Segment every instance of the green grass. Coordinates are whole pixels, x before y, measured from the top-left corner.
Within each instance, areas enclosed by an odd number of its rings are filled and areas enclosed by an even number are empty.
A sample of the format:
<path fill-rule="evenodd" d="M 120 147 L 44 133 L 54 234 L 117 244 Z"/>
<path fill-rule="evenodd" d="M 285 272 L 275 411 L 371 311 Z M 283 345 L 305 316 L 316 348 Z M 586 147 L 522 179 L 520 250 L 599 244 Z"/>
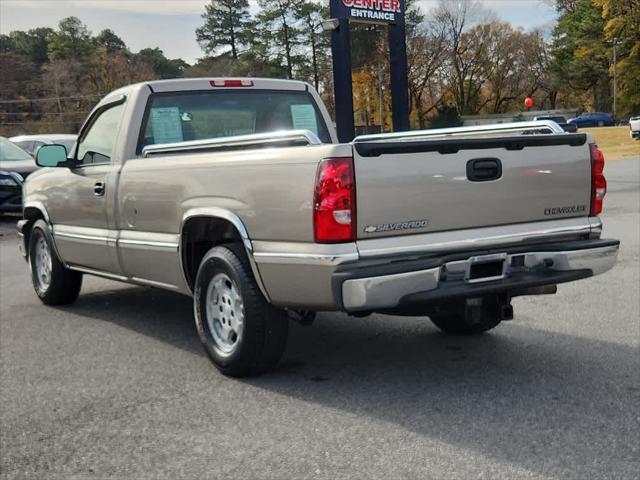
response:
<path fill-rule="evenodd" d="M 640 140 L 634 140 L 630 138 L 628 125 L 619 127 L 605 127 L 580 129 L 580 132 L 590 133 L 594 136 L 595 140 L 599 147 L 603 151 L 606 160 L 613 160 L 632 157 L 640 157 Z"/>

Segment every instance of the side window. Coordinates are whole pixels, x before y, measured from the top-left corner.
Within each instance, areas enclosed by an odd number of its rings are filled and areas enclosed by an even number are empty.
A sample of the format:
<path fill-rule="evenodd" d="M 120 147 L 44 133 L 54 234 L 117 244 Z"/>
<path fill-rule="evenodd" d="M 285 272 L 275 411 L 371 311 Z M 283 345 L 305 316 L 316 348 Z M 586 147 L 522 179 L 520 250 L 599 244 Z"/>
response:
<path fill-rule="evenodd" d="M 44 142 L 38 141 L 34 141 L 32 147 L 31 145 L 31 150 L 33 153 L 35 155 L 41 146 L 44 145 Z"/>
<path fill-rule="evenodd" d="M 82 165 L 101 164 L 110 163 L 113 149 L 125 104 L 120 104 L 105 110 L 98 115 L 80 141 L 78 148 L 77 157 L 78 163 Z"/>
<path fill-rule="evenodd" d="M 22 141 L 18 142 L 14 142 L 16 145 L 26 152 L 33 156 L 35 154 L 35 150 L 33 146 L 34 142 L 30 141 Z"/>

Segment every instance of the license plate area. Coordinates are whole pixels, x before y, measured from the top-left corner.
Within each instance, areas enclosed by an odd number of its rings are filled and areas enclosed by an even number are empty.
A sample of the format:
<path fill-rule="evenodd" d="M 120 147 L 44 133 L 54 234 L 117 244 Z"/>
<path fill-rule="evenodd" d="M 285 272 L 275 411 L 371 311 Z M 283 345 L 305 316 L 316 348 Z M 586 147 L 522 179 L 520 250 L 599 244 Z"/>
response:
<path fill-rule="evenodd" d="M 502 279 L 506 277 L 507 269 L 507 257 L 506 253 L 498 254 L 479 256 L 469 258 L 465 274 L 465 281 L 471 283 L 475 283 L 493 281 Z"/>

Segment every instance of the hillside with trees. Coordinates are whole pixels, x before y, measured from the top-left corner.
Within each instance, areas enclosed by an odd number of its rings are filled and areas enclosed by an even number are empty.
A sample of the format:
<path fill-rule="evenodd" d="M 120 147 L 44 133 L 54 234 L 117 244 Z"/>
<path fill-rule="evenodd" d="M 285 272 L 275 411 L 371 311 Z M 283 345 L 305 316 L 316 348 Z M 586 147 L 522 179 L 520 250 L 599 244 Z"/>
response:
<path fill-rule="evenodd" d="M 407 0 L 407 34 L 411 123 L 415 129 L 458 122 L 459 116 L 520 111 L 523 98 L 531 95 L 540 109 L 571 108 L 613 112 L 613 74 L 617 74 L 617 118 L 640 114 L 640 5 L 639 0 L 555 0 L 558 18 L 552 32 L 526 31 L 500 21 L 475 0 L 443 1 L 429 12 L 420 11 L 415 0 Z M 0 135 L 37 132 L 75 132 L 99 97 L 120 86 L 150 79 L 204 76 L 255 76 L 302 79 L 315 85 L 331 109 L 333 92 L 329 33 L 322 31 L 321 20 L 330 17 L 325 2 L 308 0 L 260 0 L 258 11 L 251 11 L 248 0 L 215 0 L 206 5 L 200 27 L 193 33 L 204 55 L 191 66 L 181 59 L 168 59 L 160 49 L 151 47 L 133 53 L 114 31 L 107 29 L 93 35 L 78 17 L 63 18 L 56 29 L 39 28 L 0 35 Z M 385 27 L 361 24 L 354 26 L 352 44 L 355 117 L 359 125 L 379 125 L 382 119 L 387 129 L 391 129 L 388 60 Z"/>

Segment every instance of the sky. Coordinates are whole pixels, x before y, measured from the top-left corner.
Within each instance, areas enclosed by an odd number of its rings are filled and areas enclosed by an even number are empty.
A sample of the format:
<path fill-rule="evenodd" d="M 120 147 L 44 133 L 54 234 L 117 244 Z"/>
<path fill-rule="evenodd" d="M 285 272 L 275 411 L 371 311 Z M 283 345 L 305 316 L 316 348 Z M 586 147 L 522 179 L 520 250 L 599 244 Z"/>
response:
<path fill-rule="evenodd" d="M 130 49 L 135 52 L 148 47 L 160 47 L 168 58 L 182 58 L 191 64 L 203 54 L 195 39 L 195 29 L 203 24 L 201 15 L 208 0 L 0 0 L 0 32 L 6 34 L 13 30 L 23 30 L 43 26 L 55 28 L 60 19 L 72 15 L 80 18 L 94 34 L 106 28 L 110 28 L 123 39 Z M 515 26 L 528 30 L 540 27 L 549 28 L 556 16 L 551 0 L 480 0 L 484 7 L 492 11 L 497 19 L 510 22 Z M 425 13 L 438 4 L 438 0 L 418 0 Z M 257 2 L 252 0 L 252 10 Z"/>

